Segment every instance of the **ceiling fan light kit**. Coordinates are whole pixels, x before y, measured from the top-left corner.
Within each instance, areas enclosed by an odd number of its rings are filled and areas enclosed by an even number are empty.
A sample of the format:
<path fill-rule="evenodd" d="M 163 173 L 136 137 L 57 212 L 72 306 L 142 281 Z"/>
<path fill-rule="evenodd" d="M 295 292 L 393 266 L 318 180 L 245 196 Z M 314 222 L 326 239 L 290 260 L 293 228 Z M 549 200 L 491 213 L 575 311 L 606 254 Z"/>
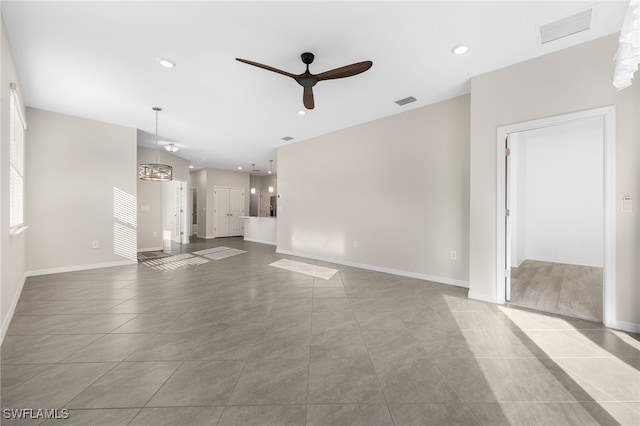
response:
<path fill-rule="evenodd" d="M 281 74 L 292 78 L 303 87 L 303 103 L 306 109 L 314 109 L 315 105 L 313 93 L 313 87 L 320 81 L 342 78 L 353 76 L 364 72 L 371 68 L 373 64 L 372 61 L 364 61 L 341 67 L 318 74 L 312 74 L 309 70 L 309 65 L 314 62 L 315 55 L 310 52 L 305 52 L 301 54 L 301 60 L 306 66 L 305 72 L 297 75 L 269 66 L 252 61 L 240 58 L 235 60 L 251 65 Z"/>

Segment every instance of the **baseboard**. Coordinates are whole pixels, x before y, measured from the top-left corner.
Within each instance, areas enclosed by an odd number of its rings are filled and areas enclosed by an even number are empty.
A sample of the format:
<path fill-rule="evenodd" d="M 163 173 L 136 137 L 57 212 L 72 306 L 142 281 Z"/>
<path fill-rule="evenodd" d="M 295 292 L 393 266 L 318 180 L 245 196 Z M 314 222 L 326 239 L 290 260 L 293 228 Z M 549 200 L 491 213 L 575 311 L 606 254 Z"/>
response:
<path fill-rule="evenodd" d="M 329 258 L 290 251 L 286 250 L 276 249 L 276 253 L 294 256 L 316 260 L 369 270 L 401 276 L 429 281 L 466 288 L 469 288 L 469 282 L 455 279 L 424 274 L 408 271 L 400 270 L 355 262 L 339 259 Z"/>
<path fill-rule="evenodd" d="M 27 271 L 26 275 L 27 277 L 45 275 L 69 272 L 81 271 L 86 270 L 120 266 L 135 265 L 138 263 L 137 260 L 125 260 L 123 261 L 109 262 L 94 264 L 81 265 L 55 268 L 35 270 L 31 271 Z"/>
<path fill-rule="evenodd" d="M 553 263 L 557 263 L 571 265 L 581 266 L 594 267 L 603 268 L 603 264 L 594 264 L 587 262 L 582 262 L 571 259 L 564 259 L 548 258 L 542 257 L 528 256 L 523 260 L 529 260 L 541 262 Z"/>
<path fill-rule="evenodd" d="M 633 333 L 640 334 L 640 324 L 617 320 L 615 320 L 609 324 L 604 324 L 609 328 L 611 328 L 619 330 Z"/>
<path fill-rule="evenodd" d="M 482 301 L 495 304 L 501 304 L 494 296 L 490 296 L 483 293 L 479 293 L 471 290 L 468 293 L 468 298 L 471 299 Z"/>
<path fill-rule="evenodd" d="M 157 251 L 161 251 L 165 248 L 161 246 L 157 246 L 159 247 L 142 248 L 138 248 L 137 251 L 138 253 L 142 252 Z"/>
<path fill-rule="evenodd" d="M 13 298 L 10 306 L 6 315 L 2 320 L 2 324 L 0 330 L 0 345 L 1 345 L 5 337 L 14 314 L 16 308 L 28 274 L 24 273 L 22 277 L 21 281 L 15 294 Z"/>
<path fill-rule="evenodd" d="M 272 245 L 277 245 L 276 242 L 263 240 L 253 239 L 248 238 L 244 238 L 244 241 L 246 241 L 258 243 Z"/>

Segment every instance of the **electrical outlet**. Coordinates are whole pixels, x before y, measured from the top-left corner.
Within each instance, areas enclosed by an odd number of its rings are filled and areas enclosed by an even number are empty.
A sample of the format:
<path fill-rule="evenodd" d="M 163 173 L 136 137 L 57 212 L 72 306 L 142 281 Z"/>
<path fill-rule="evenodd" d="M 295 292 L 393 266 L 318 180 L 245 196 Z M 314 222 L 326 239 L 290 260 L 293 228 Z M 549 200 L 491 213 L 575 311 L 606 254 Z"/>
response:
<path fill-rule="evenodd" d="M 359 241 L 355 240 L 353 242 L 353 248 L 356 249 L 358 248 L 358 242 Z"/>
<path fill-rule="evenodd" d="M 98 240 L 94 240 L 92 243 L 92 248 L 94 249 L 98 249 L 99 247 L 99 242 Z"/>
<path fill-rule="evenodd" d="M 157 237 L 158 235 L 157 231 L 154 231 L 153 233 L 153 237 Z"/>
<path fill-rule="evenodd" d="M 450 252 L 450 256 L 451 260 L 456 260 L 457 258 L 457 254 L 455 250 L 451 250 Z"/>

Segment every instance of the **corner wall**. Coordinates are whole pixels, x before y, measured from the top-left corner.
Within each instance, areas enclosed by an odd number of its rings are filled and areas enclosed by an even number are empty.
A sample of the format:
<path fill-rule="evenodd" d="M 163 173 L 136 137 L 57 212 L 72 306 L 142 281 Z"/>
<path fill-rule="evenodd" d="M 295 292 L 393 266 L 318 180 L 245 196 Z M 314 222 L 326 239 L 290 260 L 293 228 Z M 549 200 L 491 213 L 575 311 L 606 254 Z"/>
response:
<path fill-rule="evenodd" d="M 640 224 L 638 210 L 640 157 L 639 153 L 640 76 L 636 73 L 633 86 L 617 93 L 612 84 L 614 64 L 612 60 L 618 48 L 617 35 L 612 35 L 479 76 L 471 80 L 470 248 L 470 297 L 496 301 L 496 141 L 497 127 L 547 117 L 612 105 L 616 106 L 616 200 L 617 204 L 616 273 L 617 290 L 616 301 L 617 321 L 620 328 L 640 330 L 640 296 L 639 281 L 640 248 L 638 231 Z M 629 195 L 635 200 L 633 213 L 621 212 L 620 206 L 623 195 Z"/>
<path fill-rule="evenodd" d="M 11 50 L 5 30 L 3 21 L 0 17 L 0 68 L 1 72 L 0 81 L 1 86 L 0 93 L 0 206 L 0 319 L 1 323 L 0 332 L 0 345 L 5 336 L 26 277 L 26 239 L 30 229 L 12 237 L 9 233 L 9 201 L 10 197 L 9 182 L 9 158 L 10 82 L 19 83 Z M 18 94 L 20 97 L 20 87 L 18 83 Z M 25 224 L 30 225 L 27 218 Z"/>
<path fill-rule="evenodd" d="M 27 269 L 30 275 L 36 275 L 132 263 L 136 263 L 136 200 L 137 196 L 136 155 L 136 129 L 35 109 L 27 108 L 26 154 L 26 220 L 30 227 L 27 232 Z M 93 248 L 93 241 L 98 241 L 98 248 Z"/>
<path fill-rule="evenodd" d="M 324 259 L 452 284 L 466 286 L 468 281 L 469 119 L 470 96 L 466 95 L 282 147 L 278 149 L 278 210 L 277 247 L 280 252 Z M 451 259 L 451 250 L 456 250 L 456 259 Z"/>

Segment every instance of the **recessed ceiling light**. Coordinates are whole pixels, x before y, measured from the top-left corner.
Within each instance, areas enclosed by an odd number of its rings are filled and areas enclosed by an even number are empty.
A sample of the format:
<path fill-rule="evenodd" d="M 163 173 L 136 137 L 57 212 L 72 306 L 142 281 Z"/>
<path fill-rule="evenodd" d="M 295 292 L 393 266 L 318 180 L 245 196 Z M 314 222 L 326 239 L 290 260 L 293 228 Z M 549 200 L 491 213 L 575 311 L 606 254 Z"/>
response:
<path fill-rule="evenodd" d="M 289 141 L 294 139 L 295 138 L 288 136 L 286 136 L 284 137 L 280 139 L 284 141 Z"/>
<path fill-rule="evenodd" d="M 166 68 L 171 68 L 175 67 L 176 63 L 171 60 L 164 58 L 157 58 L 157 59 L 160 64 L 161 65 Z"/>
<path fill-rule="evenodd" d="M 457 55 L 461 55 L 468 52 L 469 48 L 469 46 L 464 44 L 460 44 L 455 46 L 451 49 L 452 53 L 453 53 Z"/>
<path fill-rule="evenodd" d="M 237 168 L 238 170 L 242 170 L 243 169 L 242 166 L 238 166 Z"/>
<path fill-rule="evenodd" d="M 297 114 L 300 115 L 305 115 L 306 113 L 306 111 L 302 110 L 297 111 Z"/>
<path fill-rule="evenodd" d="M 196 167 L 193 165 L 189 165 L 189 169 L 193 169 Z"/>

